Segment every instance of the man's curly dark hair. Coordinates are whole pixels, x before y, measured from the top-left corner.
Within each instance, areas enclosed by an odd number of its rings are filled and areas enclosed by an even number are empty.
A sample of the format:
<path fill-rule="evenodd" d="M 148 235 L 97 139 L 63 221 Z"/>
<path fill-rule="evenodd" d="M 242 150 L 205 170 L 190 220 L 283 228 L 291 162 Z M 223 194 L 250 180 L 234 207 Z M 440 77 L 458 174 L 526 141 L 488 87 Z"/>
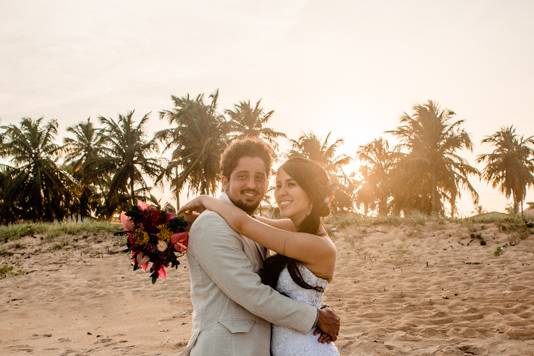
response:
<path fill-rule="evenodd" d="M 231 142 L 225 149 L 221 156 L 220 164 L 222 175 L 228 178 L 236 167 L 240 158 L 245 157 L 258 157 L 262 159 L 265 164 L 266 171 L 266 175 L 270 175 L 274 152 L 272 148 L 265 142 L 256 138 L 245 138 L 243 139 L 238 139 Z"/>

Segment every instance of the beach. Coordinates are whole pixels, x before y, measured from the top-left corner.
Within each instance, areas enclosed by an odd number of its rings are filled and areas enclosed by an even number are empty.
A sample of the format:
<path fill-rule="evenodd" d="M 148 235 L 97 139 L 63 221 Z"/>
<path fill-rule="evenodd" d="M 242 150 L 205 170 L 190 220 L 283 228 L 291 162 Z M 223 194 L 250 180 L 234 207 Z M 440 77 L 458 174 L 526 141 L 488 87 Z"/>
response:
<path fill-rule="evenodd" d="M 501 223 L 458 223 L 432 221 L 419 224 L 346 224 L 329 227 L 338 250 L 336 274 L 326 293 L 324 302 L 334 308 L 343 321 L 340 336 L 336 344 L 343 355 L 534 355 L 534 237 L 532 230 L 520 231 Z M 169 269 L 167 280 L 152 285 L 146 272 L 132 270 L 123 244 L 124 239 L 108 233 L 90 233 L 73 236 L 59 236 L 49 241 L 38 234 L 0 244 L 0 265 L 10 265 L 14 269 L 0 280 L 0 355 L 175 355 L 184 348 L 191 333 L 191 304 L 189 298 L 190 283 L 185 256 L 177 270 Z"/>

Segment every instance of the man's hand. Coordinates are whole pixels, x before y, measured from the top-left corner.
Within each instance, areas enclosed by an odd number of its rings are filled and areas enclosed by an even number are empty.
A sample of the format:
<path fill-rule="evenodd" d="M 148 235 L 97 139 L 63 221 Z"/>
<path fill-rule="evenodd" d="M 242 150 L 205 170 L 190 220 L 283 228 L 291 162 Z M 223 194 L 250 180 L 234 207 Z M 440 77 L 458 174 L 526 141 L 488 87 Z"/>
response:
<path fill-rule="evenodd" d="M 340 326 L 340 318 L 335 314 L 333 310 L 327 307 L 319 310 L 319 316 L 316 327 L 320 330 L 315 330 L 321 333 L 319 341 L 323 343 L 326 342 L 335 341 L 338 337 Z"/>
<path fill-rule="evenodd" d="M 327 334 L 323 333 L 318 327 L 316 327 L 313 333 L 315 335 L 319 335 L 318 341 L 323 344 L 333 342 L 334 340 L 332 337 Z"/>

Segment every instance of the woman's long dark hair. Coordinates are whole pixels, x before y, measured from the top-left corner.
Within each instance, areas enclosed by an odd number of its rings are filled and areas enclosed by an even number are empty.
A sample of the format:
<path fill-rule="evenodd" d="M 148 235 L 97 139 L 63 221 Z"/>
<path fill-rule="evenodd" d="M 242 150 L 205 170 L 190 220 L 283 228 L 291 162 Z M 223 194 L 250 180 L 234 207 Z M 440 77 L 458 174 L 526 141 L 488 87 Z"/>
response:
<path fill-rule="evenodd" d="M 310 213 L 301 223 L 297 228 L 297 231 L 313 234 L 318 234 L 322 216 L 327 216 L 330 212 L 328 201 L 331 192 L 328 177 L 324 169 L 318 164 L 310 160 L 303 158 L 291 158 L 284 163 L 279 169 L 288 174 L 305 192 L 313 205 Z M 309 285 L 303 278 L 297 265 L 298 261 L 280 254 L 276 254 L 266 259 L 262 268 L 259 273 L 263 283 L 268 285 L 276 289 L 280 273 L 286 266 L 291 277 L 296 284 L 305 289 L 314 289 L 322 292 L 324 288 Z"/>

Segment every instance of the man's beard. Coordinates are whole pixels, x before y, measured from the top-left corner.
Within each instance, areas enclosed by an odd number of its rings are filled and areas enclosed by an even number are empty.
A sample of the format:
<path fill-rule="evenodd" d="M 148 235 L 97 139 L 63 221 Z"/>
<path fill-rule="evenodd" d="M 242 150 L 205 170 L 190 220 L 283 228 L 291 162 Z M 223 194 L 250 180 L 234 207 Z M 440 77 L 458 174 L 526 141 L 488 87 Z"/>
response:
<path fill-rule="evenodd" d="M 257 202 L 257 203 L 253 205 L 249 205 L 241 201 L 234 201 L 234 200 L 230 198 L 230 199 L 234 205 L 246 212 L 247 214 L 252 215 L 259 205 L 261 201 L 261 200 Z"/>

